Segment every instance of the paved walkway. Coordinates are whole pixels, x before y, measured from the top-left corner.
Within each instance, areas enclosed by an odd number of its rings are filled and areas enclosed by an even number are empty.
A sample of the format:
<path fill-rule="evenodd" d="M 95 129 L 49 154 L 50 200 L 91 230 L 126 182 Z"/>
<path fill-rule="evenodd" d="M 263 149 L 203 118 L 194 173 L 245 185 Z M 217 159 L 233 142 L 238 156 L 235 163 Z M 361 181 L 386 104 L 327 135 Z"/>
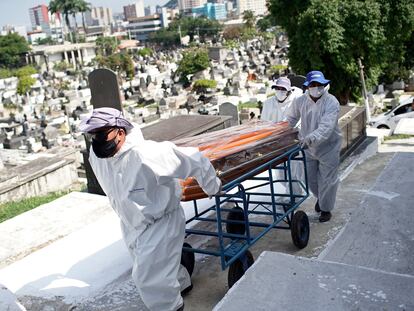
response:
<path fill-rule="evenodd" d="M 347 224 L 332 242 L 320 255 L 318 260 L 311 260 L 301 257 L 293 257 L 279 253 L 265 252 L 240 281 L 233 287 L 214 310 L 308 310 L 314 306 L 316 310 L 414 310 L 413 292 L 414 284 L 414 212 L 412 203 L 414 199 L 414 153 L 397 153 L 393 157 L 374 185 L 366 194 L 364 200 L 356 210 Z"/>

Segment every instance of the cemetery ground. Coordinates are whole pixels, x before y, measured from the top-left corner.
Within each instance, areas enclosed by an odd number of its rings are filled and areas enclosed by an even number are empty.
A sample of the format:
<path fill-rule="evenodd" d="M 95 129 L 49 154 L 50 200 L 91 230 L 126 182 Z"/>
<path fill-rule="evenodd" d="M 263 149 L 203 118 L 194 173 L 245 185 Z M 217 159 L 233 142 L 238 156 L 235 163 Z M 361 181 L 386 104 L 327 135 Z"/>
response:
<path fill-rule="evenodd" d="M 73 194 L 58 199 L 60 207 L 67 205 L 66 212 L 55 211 L 60 220 L 53 222 L 53 216 L 47 221 L 44 213 L 50 213 L 53 206 L 53 202 L 48 206 L 41 206 L 36 218 L 30 222 L 24 221 L 26 229 L 39 225 L 38 235 L 42 230 L 47 231 L 47 236 L 38 236 L 38 241 L 46 239 L 56 239 L 47 246 L 23 258 L 9 259 L 0 259 L 0 283 L 9 286 L 5 281 L 6 272 L 17 273 L 14 279 L 9 281 L 20 302 L 29 310 L 37 311 L 46 310 L 145 310 L 130 276 L 129 256 L 120 238 L 117 216 L 111 211 L 105 197 L 85 194 L 80 195 Z M 332 221 L 322 224 L 318 222 L 318 216 L 314 210 L 315 199 L 310 198 L 301 207 L 309 216 L 311 234 L 308 246 L 300 251 L 293 245 L 289 230 L 272 230 L 250 249 L 256 260 L 263 251 L 271 251 L 309 258 L 317 258 L 329 249 L 344 229 L 352 216 L 358 213 L 367 197 L 377 197 L 382 195 L 372 190 L 382 172 L 398 154 L 412 155 L 414 151 L 414 140 L 408 140 L 387 142 L 379 146 L 380 153 L 376 153 L 376 141 L 362 148 L 363 152 L 348 158 L 341 164 L 341 182 Z M 194 273 L 192 278 L 194 287 L 192 291 L 185 296 L 185 310 L 211 310 L 228 292 L 227 279 L 227 271 L 222 271 L 218 257 L 197 256 Z M 52 297 L 46 294 L 53 284 L 59 286 L 59 279 L 74 278 L 84 282 L 85 288 L 90 288 L 90 292 L 86 295 L 80 291 L 69 299 L 59 295 Z M 71 256 L 75 258 L 73 263 L 62 275 L 56 275 L 53 266 Z M 83 269 L 93 269 L 91 259 L 98 256 L 104 273 L 88 279 L 88 271 Z M 18 238 L 23 233 L 10 229 L 9 235 L 4 231 L 7 221 L 0 225 L 2 236 L 15 235 L 14 252 L 18 252 Z M 191 238 L 189 242 L 194 246 L 210 246 L 215 243 L 208 239 Z M 24 284 L 24 277 L 18 272 L 31 271 L 39 277 L 28 284 Z M 67 252 L 57 257 L 50 258 L 58 244 Z M 33 267 L 35 255 L 43 266 L 35 268 L 44 271 L 44 275 L 37 273 Z M 93 252 L 96 244 L 100 246 L 87 258 L 82 257 L 85 245 Z M 410 183 L 410 176 L 400 175 L 404 182 Z M 81 200 L 87 200 L 86 206 L 80 206 Z M 271 288 L 272 284 L 263 284 L 263 288 Z M 68 243 L 71 235 L 75 244 Z M 398 217 L 413 218 L 411 214 Z M 69 289 L 61 287 L 62 294 Z M 26 213 L 15 218 L 14 222 L 20 217 L 25 217 Z M 368 241 L 375 236 L 365 236 Z M 94 280 L 95 284 L 91 283 L 87 284 L 88 280 Z M 30 249 L 30 245 L 26 245 L 22 248 Z M 381 200 L 391 200 L 382 196 Z M 386 179 L 383 186 L 387 188 Z M 407 194 L 396 194 L 402 197 Z M 306 293 L 306 288 L 301 290 Z"/>

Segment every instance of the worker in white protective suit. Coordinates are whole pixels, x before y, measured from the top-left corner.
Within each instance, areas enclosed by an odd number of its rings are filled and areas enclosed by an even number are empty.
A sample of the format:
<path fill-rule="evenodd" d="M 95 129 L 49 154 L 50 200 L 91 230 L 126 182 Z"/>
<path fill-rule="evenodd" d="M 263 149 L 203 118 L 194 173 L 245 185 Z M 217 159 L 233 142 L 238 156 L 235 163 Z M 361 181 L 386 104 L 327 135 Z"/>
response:
<path fill-rule="evenodd" d="M 89 160 L 92 168 L 103 190 L 108 197 L 113 208 L 120 218 L 123 236 L 133 259 L 132 276 L 144 303 L 149 310 L 162 311 L 183 310 L 184 304 L 180 292 L 192 287 L 189 273 L 180 263 L 185 231 L 185 214 L 180 204 L 181 188 L 178 179 L 184 179 L 191 176 L 195 177 L 205 193 L 211 196 L 220 191 L 221 183 L 208 159 L 201 155 L 196 148 L 180 148 L 169 142 L 160 143 L 143 139 L 140 129 L 125 119 L 120 111 L 112 108 L 97 108 L 89 118 L 81 122 L 80 130 L 92 135 L 92 143 Z"/>
<path fill-rule="evenodd" d="M 276 122 L 286 121 L 286 113 L 291 107 L 294 100 L 302 95 L 303 91 L 296 87 L 292 87 L 290 79 L 286 77 L 279 77 L 272 86 L 275 91 L 275 96 L 271 97 L 264 102 L 261 116 L 261 120 Z M 300 161 L 291 161 L 291 166 L 292 180 L 300 181 L 304 181 L 304 168 Z M 298 195 L 302 194 L 303 189 L 298 182 L 292 182 L 292 194 Z M 277 180 L 285 179 L 284 171 L 280 170 L 276 170 L 273 178 Z M 283 183 L 285 195 L 290 193 L 289 188 L 287 183 Z M 285 197 L 281 200 L 285 202 L 290 201 L 290 197 Z"/>
<path fill-rule="evenodd" d="M 320 213 L 319 222 L 325 222 L 331 219 L 331 212 L 334 207 L 339 182 L 338 175 L 340 152 L 342 139 L 338 124 L 339 113 L 340 109 L 338 100 L 328 92 L 330 81 L 325 78 L 322 72 L 318 71 L 312 71 L 307 74 L 304 84 L 307 89 L 303 95 L 294 101 L 292 107 L 287 114 L 287 119 L 291 126 L 295 126 L 298 121 L 301 120 L 301 125 L 299 133 L 299 137 L 302 147 L 305 148 L 309 187 L 312 193 L 318 199 L 314 209 Z"/>
<path fill-rule="evenodd" d="M 264 102 L 262 111 L 260 119 L 265 121 L 280 122 L 286 120 L 286 112 L 291 106 L 294 99 L 301 96 L 304 92 L 302 90 L 296 87 L 291 87 L 291 81 L 286 77 L 279 77 L 272 86 L 275 91 L 275 95 L 269 98 Z"/>

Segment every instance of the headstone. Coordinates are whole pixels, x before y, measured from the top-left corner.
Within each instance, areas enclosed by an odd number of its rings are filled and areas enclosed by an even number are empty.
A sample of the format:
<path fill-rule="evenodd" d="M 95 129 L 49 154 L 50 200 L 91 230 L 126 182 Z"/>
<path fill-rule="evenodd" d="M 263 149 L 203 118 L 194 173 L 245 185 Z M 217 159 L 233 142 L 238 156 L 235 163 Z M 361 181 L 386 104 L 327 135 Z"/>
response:
<path fill-rule="evenodd" d="M 94 108 L 109 107 L 117 109 L 122 111 L 121 98 L 119 86 L 116 74 L 112 71 L 108 69 L 96 69 L 90 73 L 88 77 L 89 81 L 89 85 L 91 90 L 91 103 Z"/>
<path fill-rule="evenodd" d="M 140 79 L 140 88 L 142 91 L 146 91 L 147 89 L 147 85 L 145 80 L 142 76 Z"/>
<path fill-rule="evenodd" d="M 306 77 L 299 75 L 289 75 L 288 78 L 290 79 L 291 83 L 291 85 L 302 89 L 303 85 L 303 84 L 306 80 Z"/>

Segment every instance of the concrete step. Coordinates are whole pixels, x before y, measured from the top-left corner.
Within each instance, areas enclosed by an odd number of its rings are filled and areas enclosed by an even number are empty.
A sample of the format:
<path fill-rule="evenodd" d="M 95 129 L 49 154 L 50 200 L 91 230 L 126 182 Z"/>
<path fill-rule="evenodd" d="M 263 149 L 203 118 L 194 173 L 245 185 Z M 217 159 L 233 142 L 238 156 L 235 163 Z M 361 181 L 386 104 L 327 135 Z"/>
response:
<path fill-rule="evenodd" d="M 215 307 L 213 311 L 266 310 L 287 310 L 302 311 L 316 310 L 320 311 L 343 310 L 414 310 L 413 294 L 414 282 L 414 276 L 385 272 L 367 268 L 294 256 L 275 252 L 263 252 L 256 262 Z"/>

